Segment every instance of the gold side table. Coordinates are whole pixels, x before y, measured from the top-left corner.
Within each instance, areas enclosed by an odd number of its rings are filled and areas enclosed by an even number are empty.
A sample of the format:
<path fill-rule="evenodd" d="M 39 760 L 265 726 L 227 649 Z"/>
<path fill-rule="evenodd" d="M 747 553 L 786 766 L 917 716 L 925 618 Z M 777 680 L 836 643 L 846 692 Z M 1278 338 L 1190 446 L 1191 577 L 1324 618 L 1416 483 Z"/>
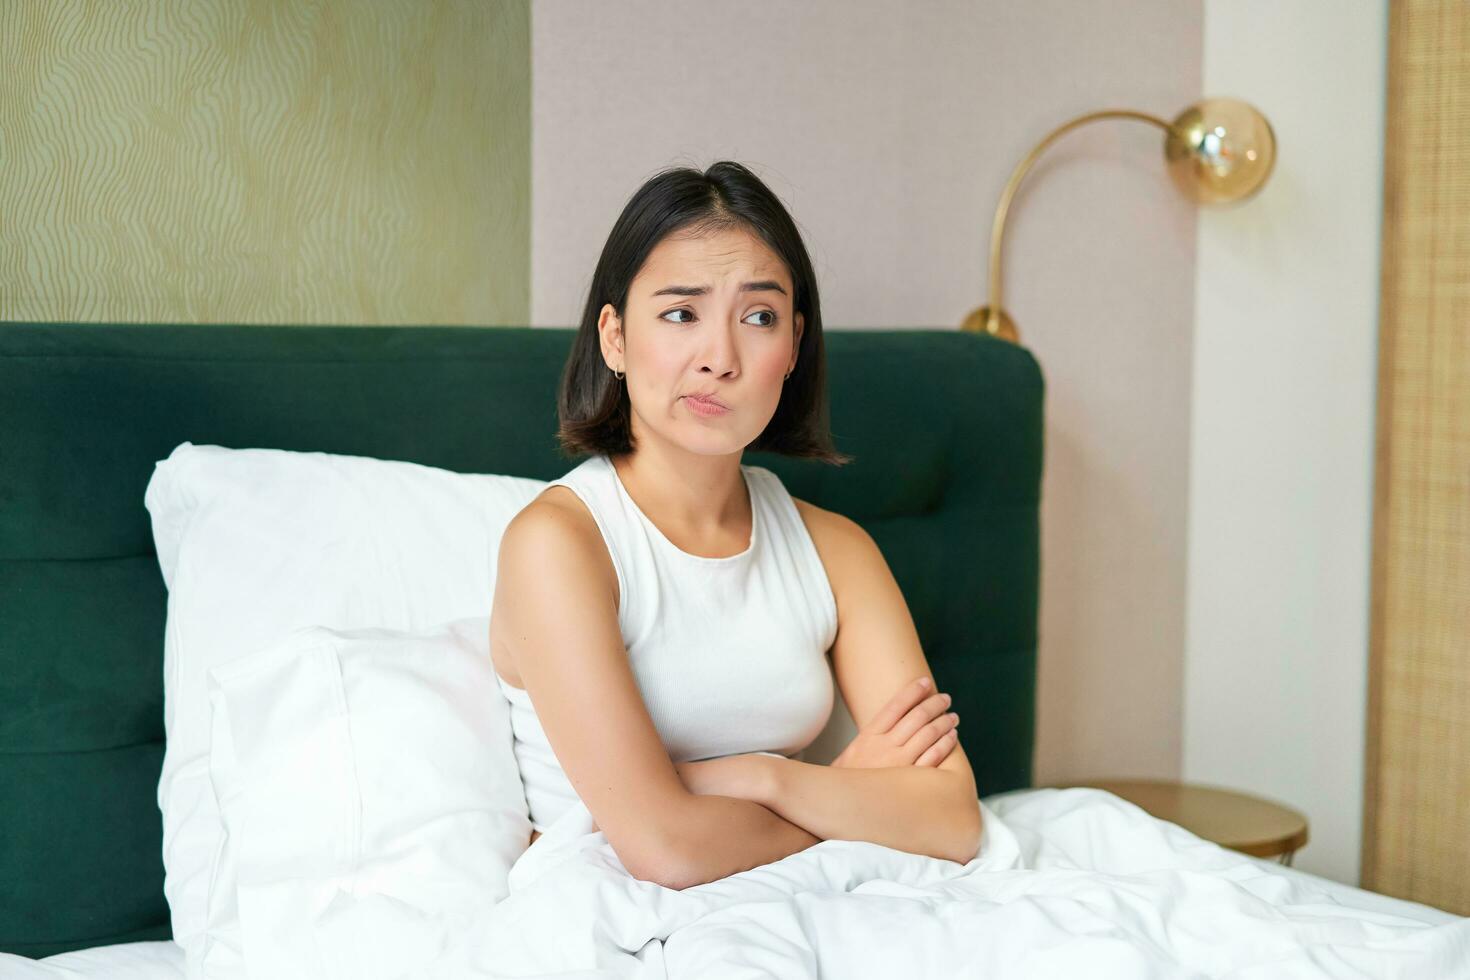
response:
<path fill-rule="evenodd" d="M 1299 811 L 1271 800 L 1225 788 L 1163 780 L 1102 780 L 1068 784 L 1103 789 L 1133 803 L 1153 816 L 1179 825 L 1202 838 L 1245 854 L 1263 858 L 1278 857 L 1279 862 L 1289 866 L 1295 852 L 1308 842 L 1308 820 Z"/>

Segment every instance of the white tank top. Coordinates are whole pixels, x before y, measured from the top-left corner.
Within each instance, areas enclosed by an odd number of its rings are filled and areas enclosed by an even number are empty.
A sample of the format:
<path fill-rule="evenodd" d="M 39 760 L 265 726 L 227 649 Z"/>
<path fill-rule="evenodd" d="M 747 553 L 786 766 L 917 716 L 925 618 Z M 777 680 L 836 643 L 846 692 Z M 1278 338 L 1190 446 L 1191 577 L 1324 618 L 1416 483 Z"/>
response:
<path fill-rule="evenodd" d="M 836 636 L 837 614 L 833 592 L 814 544 L 793 501 L 777 475 L 765 467 L 741 465 L 754 512 L 750 543 L 742 553 L 720 558 L 696 556 L 676 548 L 632 501 L 609 457 L 593 455 L 547 486 L 563 485 L 575 492 L 591 511 L 609 550 L 619 586 L 618 618 L 629 661 L 650 716 L 672 760 L 676 763 L 758 751 L 792 756 L 811 743 L 827 724 L 835 700 L 827 654 Z M 533 829 L 544 831 L 578 798 L 556 759 L 527 692 L 496 676 L 509 701 L 515 753 L 525 787 Z"/>

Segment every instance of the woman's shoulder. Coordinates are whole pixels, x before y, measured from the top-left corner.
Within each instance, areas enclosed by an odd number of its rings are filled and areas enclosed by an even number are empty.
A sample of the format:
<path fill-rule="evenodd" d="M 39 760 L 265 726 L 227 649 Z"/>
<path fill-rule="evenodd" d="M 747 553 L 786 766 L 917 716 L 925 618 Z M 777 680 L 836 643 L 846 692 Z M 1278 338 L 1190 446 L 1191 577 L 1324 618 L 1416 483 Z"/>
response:
<path fill-rule="evenodd" d="M 603 540 L 594 516 L 581 496 L 565 485 L 553 485 L 545 488 L 514 515 L 504 531 L 502 546 L 506 540 L 526 540 L 530 548 L 543 547 L 552 542 L 561 542 L 591 552 L 603 550 Z"/>
<path fill-rule="evenodd" d="M 596 455 L 586 458 L 555 481 L 551 481 L 514 515 L 521 525 L 543 526 L 552 525 L 589 539 L 600 538 L 595 518 L 584 496 L 590 488 L 589 480 L 602 478 L 608 464 L 605 456 Z"/>
<path fill-rule="evenodd" d="M 826 548 L 835 552 L 863 546 L 872 541 L 867 532 L 860 524 L 843 514 L 824 508 L 791 494 L 777 473 L 766 467 L 754 464 L 741 464 L 745 470 L 757 472 L 769 486 L 775 488 L 792 502 L 807 529 L 826 559 Z"/>
<path fill-rule="evenodd" d="M 544 578 L 549 566 L 557 563 L 590 564 L 598 569 L 602 581 L 610 586 L 615 607 L 619 601 L 621 592 L 617 570 L 609 548 L 593 515 L 581 497 L 565 485 L 553 485 L 544 489 L 514 515 L 503 533 L 499 549 L 502 567 L 510 565 Z"/>
<path fill-rule="evenodd" d="M 843 559 L 848 558 L 872 544 L 872 540 L 868 533 L 859 523 L 843 514 L 819 506 L 792 495 L 791 499 L 803 521 L 825 564 L 831 570 L 842 565 Z"/>

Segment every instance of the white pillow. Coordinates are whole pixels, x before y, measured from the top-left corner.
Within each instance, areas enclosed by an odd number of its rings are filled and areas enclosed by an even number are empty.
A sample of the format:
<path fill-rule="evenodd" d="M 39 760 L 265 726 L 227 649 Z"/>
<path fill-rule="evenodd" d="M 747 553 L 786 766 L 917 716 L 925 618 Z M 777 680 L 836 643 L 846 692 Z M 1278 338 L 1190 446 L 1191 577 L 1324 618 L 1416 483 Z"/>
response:
<path fill-rule="evenodd" d="M 345 631 L 313 627 L 294 631 L 274 646 L 209 671 L 213 735 L 209 769 L 227 833 L 210 879 L 210 917 L 201 959 L 204 977 L 317 977 L 344 965 L 316 962 L 316 949 L 292 948 L 286 937 L 308 935 L 300 923 L 370 919 L 388 902 L 400 923 L 373 960 L 387 975 L 428 960 L 474 911 L 507 895 L 509 867 L 526 850 L 532 826 L 512 746 L 509 708 L 496 683 L 488 645 L 488 616 L 457 620 L 427 635 L 376 629 Z"/>
<path fill-rule="evenodd" d="M 452 620 L 490 613 L 499 540 L 508 521 L 546 485 L 544 481 L 501 475 L 463 474 L 406 462 L 312 452 L 228 448 L 184 442 L 156 466 L 145 493 L 162 575 L 169 590 L 164 655 L 165 756 L 157 794 L 164 827 L 165 886 L 175 941 L 184 948 L 192 976 L 196 971 L 207 916 L 210 867 L 224 833 L 209 778 L 210 723 L 206 687 L 207 670 L 263 648 L 301 627 L 378 628 L 423 632 Z"/>

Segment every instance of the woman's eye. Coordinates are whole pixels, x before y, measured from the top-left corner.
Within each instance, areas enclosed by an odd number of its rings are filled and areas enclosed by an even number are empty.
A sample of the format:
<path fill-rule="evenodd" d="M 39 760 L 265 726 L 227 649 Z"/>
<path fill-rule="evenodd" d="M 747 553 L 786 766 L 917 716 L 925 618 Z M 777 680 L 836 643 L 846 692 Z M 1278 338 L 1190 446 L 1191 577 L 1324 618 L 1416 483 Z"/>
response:
<path fill-rule="evenodd" d="M 679 308 L 663 314 L 660 318 L 672 323 L 687 323 L 692 322 L 692 312 L 684 308 Z M 768 316 L 769 320 L 754 325 L 765 327 L 773 327 L 777 320 L 777 314 L 773 311 L 764 310 L 754 312 L 749 316 Z M 689 314 L 691 319 L 668 320 L 676 314 Z"/>

